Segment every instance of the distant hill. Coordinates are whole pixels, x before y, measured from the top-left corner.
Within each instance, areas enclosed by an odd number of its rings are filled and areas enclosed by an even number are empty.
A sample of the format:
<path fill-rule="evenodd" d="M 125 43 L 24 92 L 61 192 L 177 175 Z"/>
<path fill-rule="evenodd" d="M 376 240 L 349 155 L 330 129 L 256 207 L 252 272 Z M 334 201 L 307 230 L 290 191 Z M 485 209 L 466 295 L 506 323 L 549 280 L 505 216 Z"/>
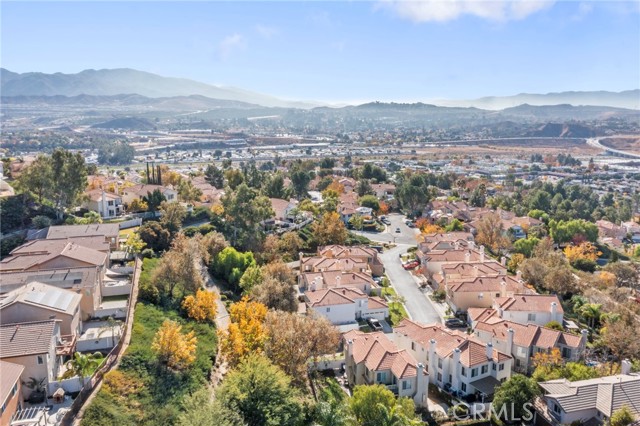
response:
<path fill-rule="evenodd" d="M 583 125 L 562 123 L 547 123 L 529 135 L 535 137 L 556 137 L 579 138 L 587 138 L 596 136 L 596 132 L 592 129 Z"/>
<path fill-rule="evenodd" d="M 513 107 L 524 104 L 536 106 L 566 104 L 577 106 L 604 106 L 640 110 L 640 89 L 619 92 L 599 91 L 573 91 L 543 94 L 530 94 L 524 93 L 512 96 L 496 97 L 485 97 L 473 100 L 443 100 L 433 101 L 434 104 L 442 106 L 450 106 L 473 107 L 492 110 L 500 110 Z"/>
<path fill-rule="evenodd" d="M 104 122 L 95 124 L 90 127 L 96 128 L 115 129 L 130 130 L 143 131 L 150 130 L 154 130 L 156 126 L 150 121 L 146 119 L 137 117 L 121 117 L 123 118 L 118 118 Z"/>
<path fill-rule="evenodd" d="M 76 74 L 66 74 L 60 73 L 48 74 L 35 72 L 19 74 L 0 67 L 0 93 L 4 96 L 53 96 L 60 95 L 73 97 L 79 95 L 110 96 L 126 94 L 135 94 L 151 98 L 172 97 L 198 95 L 214 99 L 237 101 L 271 107 L 308 108 L 319 105 L 309 103 L 283 100 L 270 96 L 231 87 L 215 86 L 186 79 L 165 77 L 150 73 L 131 69 L 121 69 L 85 70 Z"/>
<path fill-rule="evenodd" d="M 254 108 L 258 105 L 238 101 L 208 98 L 200 95 L 183 96 L 152 98 L 135 94 L 129 94 L 106 96 L 84 95 L 66 96 L 61 95 L 49 96 L 2 96 L 1 101 L 3 105 L 31 105 L 54 106 L 96 107 L 129 108 L 142 107 L 165 111 L 191 111 L 224 108 Z"/>

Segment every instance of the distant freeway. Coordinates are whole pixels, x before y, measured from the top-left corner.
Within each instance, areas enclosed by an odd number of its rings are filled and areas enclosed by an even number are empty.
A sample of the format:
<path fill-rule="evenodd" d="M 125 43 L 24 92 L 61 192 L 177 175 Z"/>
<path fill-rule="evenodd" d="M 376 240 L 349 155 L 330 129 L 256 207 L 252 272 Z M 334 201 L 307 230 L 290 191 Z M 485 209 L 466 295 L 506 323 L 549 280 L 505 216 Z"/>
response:
<path fill-rule="evenodd" d="M 599 138 L 591 138 L 586 140 L 586 143 L 591 146 L 604 150 L 612 155 L 625 158 L 629 158 L 640 159 L 640 154 L 637 154 L 611 148 L 601 144 Z"/>

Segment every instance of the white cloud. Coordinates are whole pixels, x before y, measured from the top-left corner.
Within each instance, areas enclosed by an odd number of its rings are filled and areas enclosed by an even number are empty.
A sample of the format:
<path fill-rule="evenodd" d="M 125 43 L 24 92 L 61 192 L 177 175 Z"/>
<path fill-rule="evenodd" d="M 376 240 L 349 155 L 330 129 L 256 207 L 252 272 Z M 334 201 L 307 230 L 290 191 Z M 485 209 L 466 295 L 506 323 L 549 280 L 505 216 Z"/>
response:
<path fill-rule="evenodd" d="M 259 24 L 255 26 L 255 29 L 258 34 L 264 38 L 269 39 L 273 37 L 275 35 L 279 33 L 279 32 L 278 28 L 266 26 L 264 25 Z"/>
<path fill-rule="evenodd" d="M 236 51 L 245 49 L 247 45 L 245 39 L 241 34 L 236 33 L 231 35 L 227 36 L 219 42 L 218 47 L 218 53 L 221 59 L 227 59 L 232 53 Z"/>
<path fill-rule="evenodd" d="M 553 6 L 554 0 L 433 0 L 381 0 L 380 5 L 389 8 L 402 17 L 417 22 L 441 22 L 454 20 L 464 15 L 474 16 L 492 21 L 501 22 L 512 20 L 520 20 L 532 14 Z"/>
<path fill-rule="evenodd" d="M 579 3 L 577 12 L 570 18 L 575 21 L 580 21 L 593 11 L 593 4 L 585 2 L 580 2 L 582 3 Z"/>

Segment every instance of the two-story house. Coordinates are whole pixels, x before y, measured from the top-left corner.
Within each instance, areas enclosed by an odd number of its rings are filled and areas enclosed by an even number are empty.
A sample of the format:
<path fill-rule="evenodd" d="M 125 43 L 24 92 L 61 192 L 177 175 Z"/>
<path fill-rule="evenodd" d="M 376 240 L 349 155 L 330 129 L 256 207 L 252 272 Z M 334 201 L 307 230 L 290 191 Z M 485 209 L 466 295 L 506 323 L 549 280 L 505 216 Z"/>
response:
<path fill-rule="evenodd" d="M 412 398 L 417 406 L 427 407 L 427 399 L 429 378 L 423 364 L 419 363 L 407 350 L 399 349 L 383 332 L 365 333 L 358 330 L 352 330 L 343 335 L 346 371 L 350 385 L 365 385 L 382 384 L 399 397 L 405 397 Z"/>
<path fill-rule="evenodd" d="M 298 277 L 298 284 L 300 292 L 311 291 L 316 291 L 329 288 L 337 288 L 344 287 L 355 288 L 366 294 L 374 293 L 379 294 L 380 288 L 369 273 L 338 271 L 309 272 L 301 273 Z"/>
<path fill-rule="evenodd" d="M 24 369 L 22 365 L 0 360 L 0 402 L 1 406 L 0 411 L 0 426 L 9 426 L 15 413 L 21 410 L 23 406 L 23 399 L 21 379 Z"/>
<path fill-rule="evenodd" d="M 552 425 L 569 424 L 607 424 L 614 412 L 625 406 L 629 409 L 636 419 L 640 419 L 640 374 L 631 373 L 631 364 L 629 360 L 622 360 L 621 374 L 572 382 L 565 379 L 559 379 L 538 383 L 543 391 L 542 404 L 536 404 L 536 412 Z"/>
<path fill-rule="evenodd" d="M 447 280 L 445 287 L 446 297 L 446 301 L 453 311 L 466 311 L 470 308 L 476 308 L 491 307 L 496 299 L 508 297 L 518 294 L 522 294 L 533 293 L 533 290 L 526 288 L 523 281 L 509 276 L 481 276 Z"/>
<path fill-rule="evenodd" d="M 135 200 L 140 200 L 157 190 L 165 197 L 167 202 L 178 202 L 178 194 L 176 190 L 169 186 L 165 186 L 149 184 L 139 184 L 127 188 L 123 188 L 122 201 L 128 205 Z"/>
<path fill-rule="evenodd" d="M 313 310 L 316 314 L 326 317 L 333 325 L 341 325 L 354 323 L 361 319 L 374 318 L 379 320 L 383 320 L 389 316 L 389 311 L 388 304 L 382 299 L 378 297 L 369 297 L 368 295 L 356 288 L 343 287 L 339 288 L 334 288 L 322 289 L 314 291 L 309 290 L 304 293 L 305 302 L 309 310 Z"/>
<path fill-rule="evenodd" d="M 318 248 L 318 255 L 327 258 L 346 258 L 359 259 L 363 261 L 366 261 L 372 274 L 375 276 L 382 276 L 384 273 L 384 266 L 378 255 L 379 254 L 377 250 L 373 248 L 365 246 L 353 246 L 331 245 Z"/>
<path fill-rule="evenodd" d="M 539 352 L 548 352 L 555 348 L 559 349 L 563 358 L 569 361 L 577 361 L 583 356 L 587 340 L 587 331 L 583 330 L 581 334 L 577 335 L 548 328 L 533 324 L 521 324 L 492 317 L 487 319 L 478 321 L 475 325 L 473 335 L 479 340 L 486 343 L 492 343 L 495 347 L 504 352 L 512 355 L 515 361 L 513 368 L 519 372 L 530 372 L 533 368 L 532 357 Z"/>
<path fill-rule="evenodd" d="M 497 349 L 490 343 L 486 344 L 462 333 L 448 329 L 440 324 L 423 325 L 405 318 L 394 330 L 394 341 L 399 348 L 406 350 L 420 362 L 427 366 L 430 382 L 442 388 L 453 391 L 461 395 L 468 395 L 487 396 L 492 395 L 499 384 L 511 376 L 512 357 L 507 353 Z"/>
<path fill-rule="evenodd" d="M 57 347 L 60 340 L 60 330 L 59 321 L 53 320 L 0 325 L 0 360 L 24 366 L 23 378 L 27 379 L 32 377 L 38 380 L 44 379 L 47 386 L 51 382 L 56 380 L 62 359 L 62 355 L 57 352 Z M 32 391 L 26 387 L 23 387 L 23 395 L 26 400 Z"/>
<path fill-rule="evenodd" d="M 0 301 L 0 324 L 18 323 L 32 321 L 42 321 L 52 319 L 60 320 L 60 330 L 62 335 L 79 335 L 82 327 L 80 312 L 80 305 L 81 295 L 77 293 L 38 282 L 32 282 L 26 285 L 6 294 Z"/>
<path fill-rule="evenodd" d="M 88 210 L 96 212 L 104 219 L 108 219 L 116 217 L 124 213 L 124 207 L 122 197 L 118 195 L 99 189 L 96 189 L 85 192 L 87 198 L 82 205 Z"/>
<path fill-rule="evenodd" d="M 553 321 L 562 325 L 564 318 L 564 312 L 560 301 L 556 295 L 526 294 L 516 294 L 509 297 L 500 297 L 495 299 L 492 307 L 496 312 L 497 316 L 505 320 L 523 324 L 535 324 L 540 326 L 544 326 Z"/>

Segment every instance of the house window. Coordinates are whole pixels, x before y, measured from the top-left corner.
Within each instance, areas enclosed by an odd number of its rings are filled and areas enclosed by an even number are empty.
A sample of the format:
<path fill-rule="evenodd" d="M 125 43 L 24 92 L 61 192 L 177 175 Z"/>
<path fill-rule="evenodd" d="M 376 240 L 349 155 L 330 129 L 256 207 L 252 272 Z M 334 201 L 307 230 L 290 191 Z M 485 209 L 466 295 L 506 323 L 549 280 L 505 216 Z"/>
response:
<path fill-rule="evenodd" d="M 561 410 L 559 406 L 557 405 L 559 404 L 553 403 L 553 411 L 558 414 L 562 413 L 561 412 Z"/>
<path fill-rule="evenodd" d="M 386 380 L 386 372 L 378 372 L 377 375 L 377 381 L 380 382 L 385 382 Z"/>
<path fill-rule="evenodd" d="M 534 313 L 529 313 L 528 316 L 528 321 L 535 321 L 536 319 L 536 314 Z"/>
<path fill-rule="evenodd" d="M 499 371 L 503 371 L 505 367 L 506 366 L 502 363 L 500 364 L 499 365 L 498 371 L 499 369 Z"/>
<path fill-rule="evenodd" d="M 414 352 L 415 350 L 415 342 L 412 342 L 411 344 L 411 348 Z"/>
<path fill-rule="evenodd" d="M 330 312 L 330 307 L 327 307 L 326 310 L 326 312 Z"/>
<path fill-rule="evenodd" d="M 465 367 L 461 367 L 461 375 L 466 377 L 466 369 Z"/>
<path fill-rule="evenodd" d="M 473 368 L 471 371 L 471 377 L 476 377 L 478 374 L 478 370 L 477 368 Z"/>
<path fill-rule="evenodd" d="M 402 389 L 405 390 L 410 390 L 411 388 L 411 382 L 407 380 L 406 380 L 402 382 Z"/>
<path fill-rule="evenodd" d="M 44 364 L 44 357 L 40 355 L 38 355 L 37 358 L 37 364 L 40 365 Z"/>
<path fill-rule="evenodd" d="M 448 383 L 451 383 L 452 381 L 452 375 L 450 374 L 448 378 Z"/>
<path fill-rule="evenodd" d="M 437 380 L 440 382 L 442 382 L 442 375 L 443 374 L 439 373 L 437 375 Z"/>
<path fill-rule="evenodd" d="M 464 393 L 465 392 L 467 391 L 467 387 L 466 383 L 462 383 L 461 385 L 461 389 Z"/>
<path fill-rule="evenodd" d="M 108 201 L 108 206 L 113 206 L 114 204 L 114 202 L 112 201 Z"/>
<path fill-rule="evenodd" d="M 495 297 L 497 298 L 500 297 L 500 293 L 495 293 Z"/>
<path fill-rule="evenodd" d="M 494 363 L 492 363 L 492 370 L 495 371 L 496 369 L 496 364 Z"/>
<path fill-rule="evenodd" d="M 483 295 L 484 297 L 483 293 L 479 293 L 478 295 L 478 299 L 483 299 Z"/>
<path fill-rule="evenodd" d="M 484 374 L 488 372 L 488 365 L 485 365 L 481 366 L 481 374 Z"/>
<path fill-rule="evenodd" d="M 562 357 L 567 358 L 571 358 L 571 349 L 564 347 L 562 349 Z"/>
<path fill-rule="evenodd" d="M 438 368 L 442 368 L 442 359 L 439 358 L 438 361 Z"/>

